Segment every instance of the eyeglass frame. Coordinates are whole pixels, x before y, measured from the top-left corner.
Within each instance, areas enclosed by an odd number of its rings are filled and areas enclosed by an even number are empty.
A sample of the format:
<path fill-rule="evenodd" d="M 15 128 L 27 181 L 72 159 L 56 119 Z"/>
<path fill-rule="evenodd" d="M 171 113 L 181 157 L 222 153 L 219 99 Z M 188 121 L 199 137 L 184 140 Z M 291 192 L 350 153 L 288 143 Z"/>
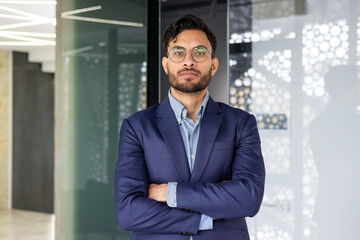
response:
<path fill-rule="evenodd" d="M 195 48 L 203 47 L 211 56 L 211 58 L 214 58 L 214 54 L 208 50 L 205 46 L 201 45 L 195 47 L 190 50 L 186 50 L 184 47 L 180 46 L 175 46 L 170 49 L 167 53 L 166 57 L 170 59 L 172 62 L 177 63 L 181 63 L 186 58 L 187 52 L 188 51 L 190 51 L 191 52 L 191 56 L 194 61 L 198 63 L 201 63 L 207 60 L 209 58 L 207 57 L 202 61 L 198 62 L 200 61 L 195 60 L 192 54 L 192 52 Z M 176 62 L 171 58 L 169 52 L 176 48 L 180 48 L 185 50 L 185 54 L 184 57 L 181 61 L 177 62 Z"/>

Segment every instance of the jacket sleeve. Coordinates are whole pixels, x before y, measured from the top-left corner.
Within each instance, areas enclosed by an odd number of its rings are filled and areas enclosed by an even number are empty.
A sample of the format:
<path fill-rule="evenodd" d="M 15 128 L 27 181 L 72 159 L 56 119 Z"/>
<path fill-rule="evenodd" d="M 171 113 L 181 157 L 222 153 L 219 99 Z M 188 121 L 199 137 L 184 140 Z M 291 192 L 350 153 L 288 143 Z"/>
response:
<path fill-rule="evenodd" d="M 148 192 L 149 182 L 143 150 L 138 137 L 127 119 L 124 119 L 120 132 L 119 149 L 118 160 L 115 172 L 115 204 L 117 217 L 119 224 L 124 230 L 153 233 L 186 233 L 197 234 L 200 223 L 201 214 L 196 213 L 169 207 L 165 204 L 148 198 Z"/>
<path fill-rule="evenodd" d="M 231 181 L 216 183 L 203 183 L 199 182 L 181 183 L 177 184 L 177 208 L 190 209 L 205 214 L 213 218 L 218 218 L 223 219 L 253 216 L 258 212 L 262 201 L 264 189 L 265 175 L 265 169 L 260 144 L 260 140 L 256 123 L 255 117 L 251 114 L 243 128 L 237 127 L 237 131 L 238 138 L 232 166 L 232 177 Z"/>

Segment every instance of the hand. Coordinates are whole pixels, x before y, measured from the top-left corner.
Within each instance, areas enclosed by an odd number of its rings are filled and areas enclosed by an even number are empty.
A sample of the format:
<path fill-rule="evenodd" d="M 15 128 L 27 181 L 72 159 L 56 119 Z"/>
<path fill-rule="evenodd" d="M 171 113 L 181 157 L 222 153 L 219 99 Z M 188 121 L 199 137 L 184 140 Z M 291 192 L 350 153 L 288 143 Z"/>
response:
<path fill-rule="evenodd" d="M 161 202 L 166 202 L 167 200 L 167 185 L 169 184 L 150 184 L 149 187 L 148 194 L 148 198 Z"/>

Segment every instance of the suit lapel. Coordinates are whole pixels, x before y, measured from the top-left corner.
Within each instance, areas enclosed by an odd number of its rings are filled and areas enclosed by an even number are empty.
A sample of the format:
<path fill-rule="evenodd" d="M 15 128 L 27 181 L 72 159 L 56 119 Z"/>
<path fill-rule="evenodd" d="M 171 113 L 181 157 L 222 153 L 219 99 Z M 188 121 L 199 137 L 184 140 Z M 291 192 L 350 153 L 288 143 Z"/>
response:
<path fill-rule="evenodd" d="M 157 115 L 157 125 L 172 155 L 172 159 L 181 177 L 184 182 L 189 182 L 190 178 L 190 172 L 187 159 L 185 148 L 176 118 L 170 105 L 168 97 L 159 105 Z"/>
<path fill-rule="evenodd" d="M 221 110 L 217 103 L 210 97 L 206 107 L 205 112 L 201 121 L 200 132 L 197 148 L 194 166 L 190 181 L 195 182 L 199 181 L 204 171 L 209 160 L 210 155 L 221 123 L 223 118 L 222 113 L 221 115 Z"/>

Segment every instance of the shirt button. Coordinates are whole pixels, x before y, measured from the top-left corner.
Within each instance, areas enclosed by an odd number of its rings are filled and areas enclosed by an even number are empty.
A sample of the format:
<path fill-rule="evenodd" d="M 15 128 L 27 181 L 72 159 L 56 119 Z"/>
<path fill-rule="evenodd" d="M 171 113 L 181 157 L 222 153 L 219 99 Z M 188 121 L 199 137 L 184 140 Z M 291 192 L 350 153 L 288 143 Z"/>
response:
<path fill-rule="evenodd" d="M 177 118 L 178 123 L 182 122 L 181 121 L 181 119 L 179 118 Z"/>
<path fill-rule="evenodd" d="M 195 158 L 195 154 L 192 154 L 191 157 L 192 158 L 194 159 Z"/>

